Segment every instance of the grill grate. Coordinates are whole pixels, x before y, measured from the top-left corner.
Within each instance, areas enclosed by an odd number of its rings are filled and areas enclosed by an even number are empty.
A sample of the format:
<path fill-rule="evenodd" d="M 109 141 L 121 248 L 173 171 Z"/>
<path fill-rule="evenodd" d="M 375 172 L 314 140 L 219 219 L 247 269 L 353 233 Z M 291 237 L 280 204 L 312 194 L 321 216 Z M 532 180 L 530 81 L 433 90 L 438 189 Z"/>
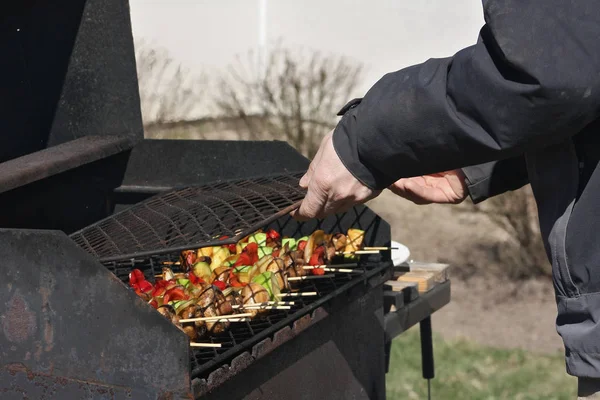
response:
<path fill-rule="evenodd" d="M 200 243 L 209 243 L 222 235 L 234 236 L 237 232 L 249 229 L 269 217 L 302 199 L 306 192 L 297 185 L 303 172 L 282 175 L 262 176 L 258 178 L 232 181 L 200 186 L 186 187 L 155 196 L 72 234 L 71 238 L 82 248 L 103 261 L 129 258 L 146 253 L 158 254 L 162 250 L 185 246 L 198 247 Z"/>
<path fill-rule="evenodd" d="M 329 278 L 322 279 L 306 280 L 294 285 L 302 292 L 316 291 L 319 295 L 307 297 L 291 297 L 287 299 L 296 303 L 288 310 L 270 310 L 268 314 L 262 318 L 240 323 L 232 323 L 229 329 L 218 335 L 210 335 L 202 339 L 203 342 L 220 343 L 222 347 L 218 348 L 195 348 L 191 350 L 191 378 L 205 378 L 213 371 L 262 340 L 273 335 L 277 331 L 287 326 L 292 326 L 295 321 L 350 288 L 378 274 L 384 275 L 392 263 L 376 261 L 371 259 L 367 262 L 361 263 L 357 269 L 363 273 L 349 274 L 335 274 Z M 137 260 L 133 259 L 125 262 L 109 262 L 104 265 L 124 282 L 128 281 L 129 272 L 134 268 L 142 270 L 147 280 L 154 282 L 154 275 L 160 273 L 165 262 L 175 261 L 177 257 L 169 255 L 156 256 L 143 260 Z M 174 272 L 178 272 L 177 268 L 173 268 Z"/>

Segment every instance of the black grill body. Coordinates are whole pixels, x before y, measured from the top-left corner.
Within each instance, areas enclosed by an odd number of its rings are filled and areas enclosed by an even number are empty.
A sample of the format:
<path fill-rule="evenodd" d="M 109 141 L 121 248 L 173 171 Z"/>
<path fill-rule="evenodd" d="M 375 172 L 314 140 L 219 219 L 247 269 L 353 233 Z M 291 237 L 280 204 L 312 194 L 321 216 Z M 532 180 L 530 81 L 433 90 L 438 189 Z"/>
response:
<path fill-rule="evenodd" d="M 0 48 L 4 57 L 0 67 L 0 215 L 0 256 L 4 278 L 0 280 L 0 398 L 5 399 L 37 398 L 150 399 L 275 399 L 377 399 L 385 397 L 386 350 L 392 337 L 425 318 L 449 301 L 449 286 L 439 289 L 434 300 L 416 304 L 414 292 L 392 293 L 384 284 L 392 270 L 389 253 L 364 259 L 362 275 L 305 283 L 320 293 L 315 299 L 303 299 L 290 311 L 274 313 L 266 322 L 249 323 L 250 336 L 240 327 L 221 351 L 190 350 L 188 337 L 141 300 L 123 283 L 132 267 L 142 268 L 149 278 L 157 272 L 152 262 L 177 257 L 176 252 L 151 255 L 152 249 L 189 244 L 203 235 L 172 235 L 173 229 L 159 232 L 159 242 L 128 241 L 113 231 L 97 244 L 86 235 L 105 222 L 111 223 L 136 207 L 202 186 L 208 191 L 244 180 L 256 191 L 256 181 L 279 177 L 295 188 L 286 196 L 287 202 L 302 198 L 296 182 L 310 162 L 284 142 L 147 140 L 143 137 L 128 0 L 82 0 L 45 2 L 28 0 L 0 6 Z M 390 226 L 366 207 L 360 206 L 344 214 L 301 224 L 286 216 L 268 224 L 289 236 L 308 234 L 318 227 L 330 232 L 342 232 L 352 226 L 367 230 L 366 245 L 389 246 Z M 249 202 L 241 219 L 249 223 L 283 205 L 251 212 L 259 203 Z M 239 221 L 218 228 L 208 220 L 199 224 L 211 234 L 234 229 Z M 203 200 L 223 223 L 231 211 Z M 411 303 L 396 313 L 388 313 L 391 304 Z M 124 260 L 114 256 L 142 252 L 146 255 Z M 125 221 L 125 229 L 137 236 L 135 224 Z M 186 219 L 174 223 L 183 234 Z M 157 216 L 147 219 L 151 226 L 163 217 Z"/>

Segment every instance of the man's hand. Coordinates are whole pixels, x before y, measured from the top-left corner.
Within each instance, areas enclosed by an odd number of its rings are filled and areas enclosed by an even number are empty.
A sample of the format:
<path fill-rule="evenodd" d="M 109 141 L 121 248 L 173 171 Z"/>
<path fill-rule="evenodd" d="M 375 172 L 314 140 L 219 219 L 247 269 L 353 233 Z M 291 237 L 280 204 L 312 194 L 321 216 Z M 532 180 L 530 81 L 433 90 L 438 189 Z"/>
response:
<path fill-rule="evenodd" d="M 458 204 L 465 200 L 468 193 L 464 175 L 460 169 L 440 173 L 410 178 L 404 178 L 399 180 L 389 187 L 390 190 L 401 197 L 420 205 L 433 203 L 446 204 Z"/>
<path fill-rule="evenodd" d="M 299 220 L 307 220 L 313 218 L 323 218 L 334 213 L 346 211 L 357 204 L 363 203 L 377 196 L 381 191 L 376 192 L 365 186 L 348 171 L 339 158 L 333 146 L 332 132 L 325 136 L 316 155 L 311 163 L 307 172 L 300 181 L 300 186 L 307 189 L 307 194 L 298 210 L 292 212 L 292 216 Z"/>

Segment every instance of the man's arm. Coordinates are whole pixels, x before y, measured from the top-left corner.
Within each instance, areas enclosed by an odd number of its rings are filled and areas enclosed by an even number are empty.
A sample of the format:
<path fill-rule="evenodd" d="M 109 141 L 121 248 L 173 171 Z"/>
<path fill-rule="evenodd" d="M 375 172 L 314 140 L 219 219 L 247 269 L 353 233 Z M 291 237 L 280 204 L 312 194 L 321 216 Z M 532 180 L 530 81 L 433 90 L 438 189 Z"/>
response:
<path fill-rule="evenodd" d="M 334 131 L 332 144 L 345 167 L 365 186 L 377 190 L 385 188 L 400 178 L 422 175 L 516 157 L 528 150 L 561 141 L 575 134 L 599 116 L 600 92 L 600 54 L 597 50 L 597 39 L 600 35 L 600 7 L 596 1 L 533 0 L 516 2 L 509 0 L 484 1 L 486 24 L 482 30 L 477 44 L 461 51 L 449 58 L 429 60 L 422 64 L 388 74 L 373 86 L 359 104 L 347 111 Z"/>
<path fill-rule="evenodd" d="M 491 197 L 501 194 L 505 192 L 519 189 L 529 183 L 524 156 L 520 156 L 504 160 L 489 162 L 484 164 L 463 168 L 462 171 L 466 178 L 466 183 L 469 195 L 474 203 L 479 203 Z"/>

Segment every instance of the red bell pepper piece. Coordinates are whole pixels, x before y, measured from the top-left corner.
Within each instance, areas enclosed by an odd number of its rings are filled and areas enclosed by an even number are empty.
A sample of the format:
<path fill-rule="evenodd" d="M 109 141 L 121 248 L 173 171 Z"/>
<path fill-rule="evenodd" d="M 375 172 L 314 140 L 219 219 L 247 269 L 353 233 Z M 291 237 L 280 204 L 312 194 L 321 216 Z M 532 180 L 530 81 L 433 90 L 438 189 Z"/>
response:
<path fill-rule="evenodd" d="M 165 303 L 172 300 L 187 300 L 188 296 L 184 293 L 183 289 L 182 289 L 178 287 L 171 289 L 167 291 L 164 297 L 166 299 Z"/>
<path fill-rule="evenodd" d="M 138 284 L 139 289 L 144 293 L 146 293 L 150 292 L 154 289 L 153 287 L 148 281 L 144 280 Z"/>
<path fill-rule="evenodd" d="M 166 285 L 164 286 L 168 291 L 176 286 L 177 286 L 177 282 L 173 280 L 168 280 L 170 281 L 166 281 Z"/>
<path fill-rule="evenodd" d="M 140 282 L 145 281 L 145 279 L 144 275 L 142 271 L 138 269 L 135 269 L 130 272 L 129 276 L 129 280 L 130 286 L 137 284 L 139 285 Z"/>
<path fill-rule="evenodd" d="M 170 281 L 161 280 L 157 280 L 155 283 L 155 288 L 166 288 L 169 282 Z"/>
<path fill-rule="evenodd" d="M 212 284 L 216 287 L 220 289 L 221 290 L 225 290 L 226 286 L 226 284 L 224 282 L 215 280 Z"/>
<path fill-rule="evenodd" d="M 243 252 L 239 257 L 235 263 L 234 266 L 238 266 L 251 265 L 253 264 L 251 255 Z"/>
<path fill-rule="evenodd" d="M 254 242 L 247 244 L 246 247 L 244 249 L 245 252 L 250 254 L 257 253 L 258 253 L 258 244 Z"/>
<path fill-rule="evenodd" d="M 152 297 L 158 297 L 162 296 L 166 293 L 166 289 L 163 287 L 155 287 L 153 291 L 152 292 Z"/>
<path fill-rule="evenodd" d="M 195 276 L 195 275 L 191 270 L 188 274 L 188 278 L 193 285 L 195 285 L 199 283 L 199 278 Z"/>
<path fill-rule="evenodd" d="M 280 234 L 276 231 L 273 229 L 269 229 L 266 233 L 267 237 L 273 240 L 279 239 L 280 238 Z"/>
<path fill-rule="evenodd" d="M 307 241 L 303 240 L 298 242 L 297 247 L 299 251 L 304 251 L 307 243 Z"/>
<path fill-rule="evenodd" d="M 158 304 L 156 300 L 154 299 L 149 303 L 153 308 L 157 309 L 158 308 Z"/>
<path fill-rule="evenodd" d="M 228 244 L 230 245 L 225 245 L 231 253 L 235 254 L 237 249 L 235 244 Z M 220 240 L 224 240 L 229 239 L 229 236 L 225 235 L 222 236 L 218 239 Z"/>
<path fill-rule="evenodd" d="M 313 275 L 324 275 L 325 273 L 324 269 L 322 268 L 315 268 L 311 270 Z"/>
<path fill-rule="evenodd" d="M 320 258 L 319 254 L 313 253 L 310 258 L 309 261 L 309 265 L 313 266 L 322 265 L 321 261 L 320 263 Z"/>
<path fill-rule="evenodd" d="M 322 246 L 318 246 L 315 250 L 314 248 L 313 254 L 323 255 L 325 252 L 325 248 Z"/>
<path fill-rule="evenodd" d="M 230 280 L 230 286 L 235 287 L 243 287 L 247 285 L 248 284 L 240 282 L 236 279 L 232 280 Z"/>

